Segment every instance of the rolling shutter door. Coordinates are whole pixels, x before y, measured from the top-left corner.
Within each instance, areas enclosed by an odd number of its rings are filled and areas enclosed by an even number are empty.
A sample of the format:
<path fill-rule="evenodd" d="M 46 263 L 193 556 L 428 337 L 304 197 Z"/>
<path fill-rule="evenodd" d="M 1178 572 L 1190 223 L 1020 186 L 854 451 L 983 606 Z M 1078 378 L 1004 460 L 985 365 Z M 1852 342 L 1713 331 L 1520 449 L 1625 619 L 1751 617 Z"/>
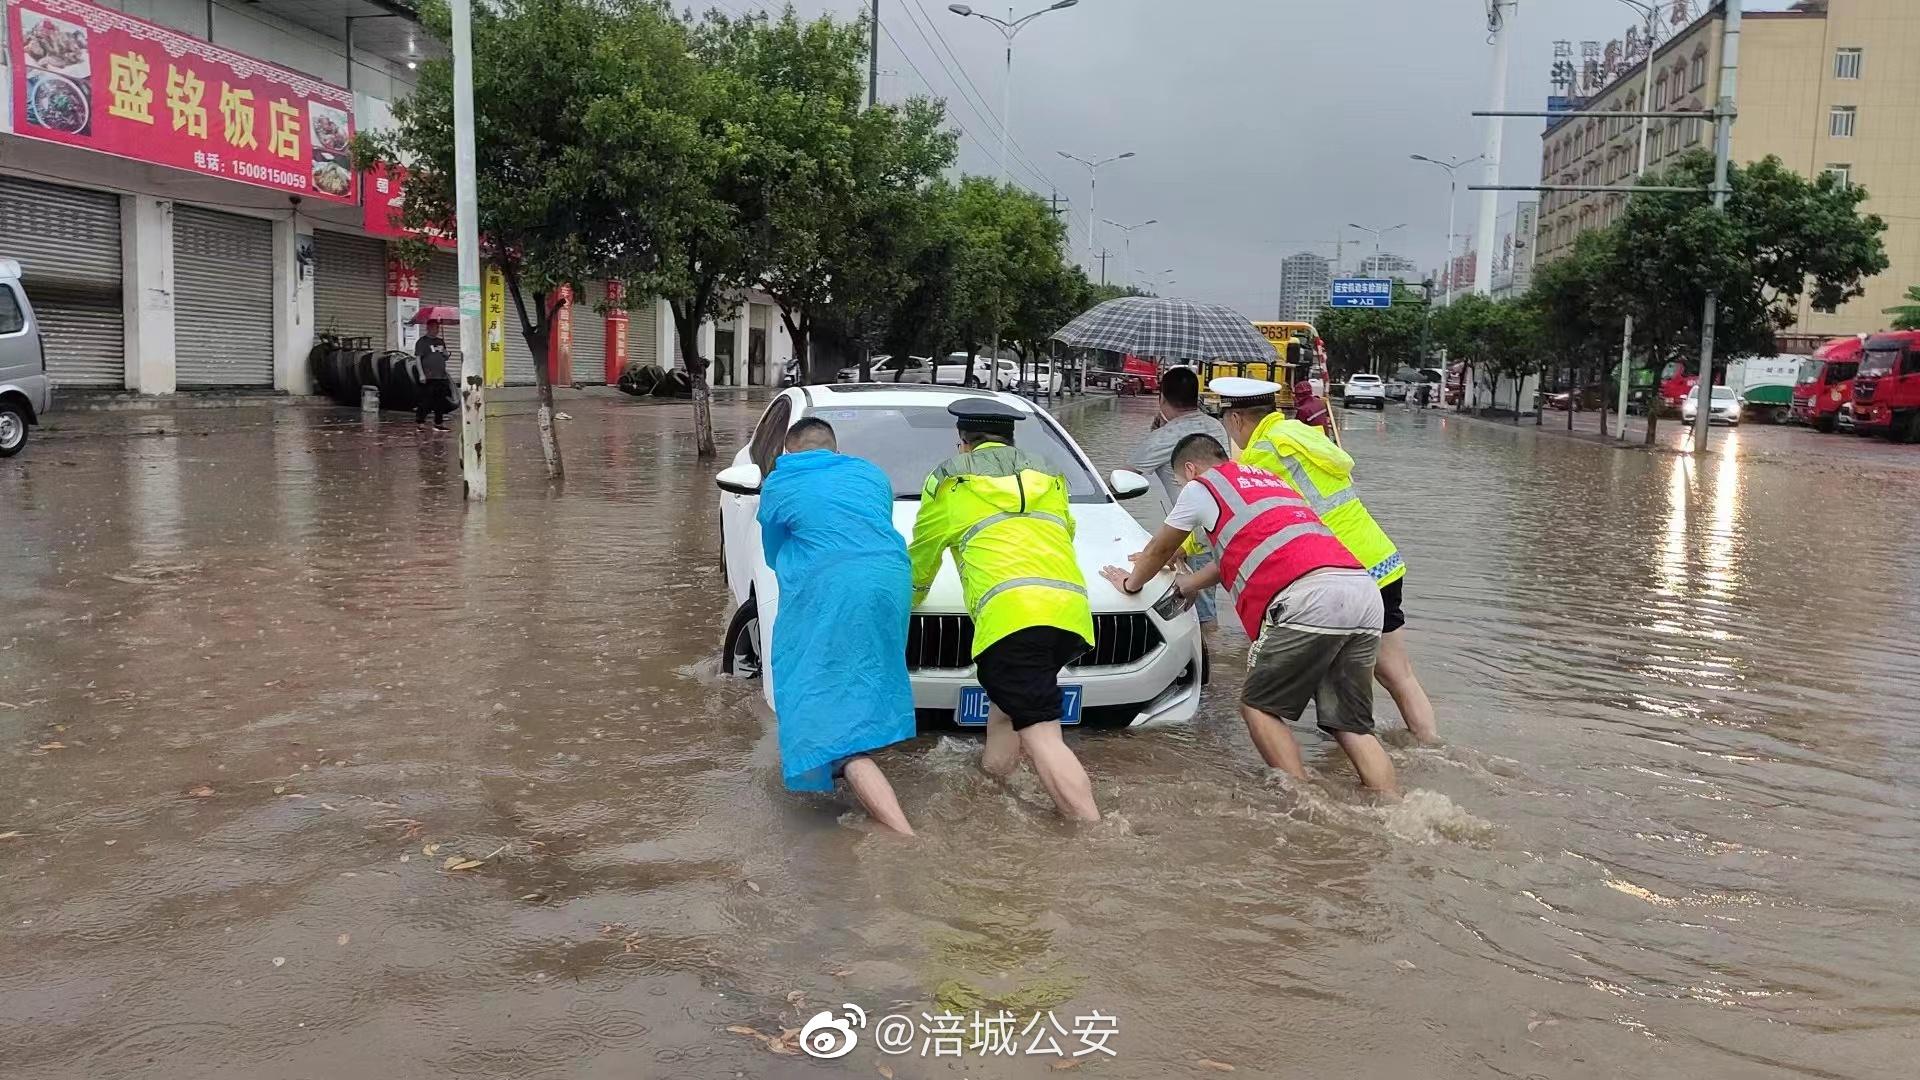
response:
<path fill-rule="evenodd" d="M 177 384 L 182 387 L 273 386 L 274 374 L 272 222 L 176 204 L 174 213 L 175 337 Z"/>
<path fill-rule="evenodd" d="M 658 364 L 657 331 L 658 300 L 650 297 L 646 302 L 630 310 L 628 334 L 628 359 L 630 364 Z"/>
<path fill-rule="evenodd" d="M 384 350 L 386 341 L 385 246 L 383 241 L 318 230 L 315 234 L 314 318 L 316 334 L 332 334 L 341 338 L 370 338 L 372 350 Z"/>
<path fill-rule="evenodd" d="M 505 304 L 504 333 L 504 363 L 506 384 L 510 386 L 534 386 L 537 377 L 533 356 L 523 331 L 518 311 L 512 297 L 508 296 Z M 526 301 L 531 305 L 532 301 L 529 296 Z"/>
<path fill-rule="evenodd" d="M 23 283 L 45 338 L 48 373 L 62 386 L 122 387 L 125 383 L 124 328 L 122 305 L 121 205 L 119 196 L 0 176 L 0 256 L 17 260 L 22 265 Z"/>
<path fill-rule="evenodd" d="M 605 318 L 596 306 L 605 302 L 605 285 L 599 281 L 585 285 L 572 308 L 572 379 L 575 384 L 605 385 Z"/>

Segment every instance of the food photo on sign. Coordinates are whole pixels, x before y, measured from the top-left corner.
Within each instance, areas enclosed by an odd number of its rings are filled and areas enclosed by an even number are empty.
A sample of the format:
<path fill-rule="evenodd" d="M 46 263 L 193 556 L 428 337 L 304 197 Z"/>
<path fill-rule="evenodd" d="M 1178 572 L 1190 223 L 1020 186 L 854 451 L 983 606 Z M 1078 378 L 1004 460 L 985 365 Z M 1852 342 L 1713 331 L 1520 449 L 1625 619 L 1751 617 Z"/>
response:
<path fill-rule="evenodd" d="M 86 30 L 80 26 L 37 13 L 22 12 L 20 51 L 27 69 L 26 122 L 33 126 L 69 135 L 87 135 L 91 127 L 91 67 Z"/>

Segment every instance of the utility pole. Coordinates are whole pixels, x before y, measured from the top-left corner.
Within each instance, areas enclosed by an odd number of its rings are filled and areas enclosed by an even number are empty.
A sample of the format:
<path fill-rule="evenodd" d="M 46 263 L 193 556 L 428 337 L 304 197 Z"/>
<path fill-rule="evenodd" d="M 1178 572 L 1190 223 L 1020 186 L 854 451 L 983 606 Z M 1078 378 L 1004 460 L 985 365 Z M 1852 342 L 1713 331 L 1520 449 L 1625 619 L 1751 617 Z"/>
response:
<path fill-rule="evenodd" d="M 470 501 L 485 501 L 488 494 L 482 435 L 485 421 L 484 378 L 484 339 L 478 241 L 476 159 L 473 95 L 473 51 L 471 31 L 471 0 L 450 0 L 453 64 L 453 96 L 455 159 L 456 244 L 462 361 L 460 390 L 462 463 L 465 496 Z"/>
<path fill-rule="evenodd" d="M 1624 443 L 1627 439 L 1626 420 L 1629 403 L 1631 371 L 1631 355 L 1635 318 L 1630 314 L 1625 317 L 1619 374 L 1618 409 L 1618 438 Z M 1645 8 L 1647 35 L 1647 50 L 1640 111 L 1650 114 L 1658 43 L 1658 8 L 1650 5 Z M 1651 118 L 1643 116 L 1640 121 L 1635 176 L 1637 181 L 1646 171 Z M 1622 0 L 1637 7 L 1641 0 Z M 1650 411 L 1655 403 L 1649 402 Z"/>
<path fill-rule="evenodd" d="M 1478 229 L 1478 251 L 1487 256 L 1476 261 L 1474 291 L 1482 295 L 1491 295 L 1492 253 L 1496 237 L 1500 192 L 1491 189 L 1500 183 L 1504 117 L 1488 116 L 1485 151 L 1487 190 L 1483 192 Z M 1488 33 L 1494 49 L 1492 111 L 1498 114 L 1506 109 L 1511 26 L 1519 0 L 1486 0 Z"/>
<path fill-rule="evenodd" d="M 1736 116 L 1737 82 L 1743 11 L 1742 0 L 1725 0 L 1720 94 L 1715 107 L 1715 177 L 1713 189 L 1713 205 L 1716 212 L 1724 216 L 1729 196 L 1729 179 L 1732 126 Z M 1712 374 L 1717 318 L 1718 294 L 1710 291 L 1704 305 L 1700 369 L 1697 387 L 1696 415 L 1693 436 L 1693 452 L 1704 453 L 1708 446 L 1711 411 Z"/>
<path fill-rule="evenodd" d="M 1104 287 L 1107 283 L 1107 272 L 1106 267 L 1107 261 L 1113 252 L 1103 248 L 1097 255 L 1100 265 L 1100 284 Z"/>
<path fill-rule="evenodd" d="M 880 29 L 880 0 L 872 0 L 869 33 L 869 88 L 868 107 L 873 107 L 877 102 L 878 72 L 878 45 Z"/>

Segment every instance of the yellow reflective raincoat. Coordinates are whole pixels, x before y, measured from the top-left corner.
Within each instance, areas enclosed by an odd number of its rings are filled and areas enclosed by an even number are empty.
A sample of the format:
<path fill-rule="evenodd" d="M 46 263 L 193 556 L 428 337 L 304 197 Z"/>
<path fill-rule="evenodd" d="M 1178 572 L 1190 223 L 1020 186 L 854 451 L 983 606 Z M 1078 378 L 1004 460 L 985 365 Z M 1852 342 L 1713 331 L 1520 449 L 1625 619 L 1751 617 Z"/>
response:
<path fill-rule="evenodd" d="M 942 552 L 952 549 L 974 627 L 973 656 L 1013 632 L 1035 626 L 1052 626 L 1078 635 L 1091 646 L 1095 635 L 1087 593 L 1074 550 L 1074 528 L 1065 480 L 1043 459 L 1007 444 L 989 441 L 948 460 L 932 472 L 924 486 L 910 549 L 916 606 L 924 599 L 940 568 Z"/>
<path fill-rule="evenodd" d="M 1262 421 L 1237 459 L 1240 464 L 1256 467 L 1290 479 L 1324 522 L 1382 587 L 1402 578 L 1407 570 L 1400 553 L 1360 500 L 1352 485 L 1353 458 L 1326 436 L 1322 430 L 1275 412 Z"/>

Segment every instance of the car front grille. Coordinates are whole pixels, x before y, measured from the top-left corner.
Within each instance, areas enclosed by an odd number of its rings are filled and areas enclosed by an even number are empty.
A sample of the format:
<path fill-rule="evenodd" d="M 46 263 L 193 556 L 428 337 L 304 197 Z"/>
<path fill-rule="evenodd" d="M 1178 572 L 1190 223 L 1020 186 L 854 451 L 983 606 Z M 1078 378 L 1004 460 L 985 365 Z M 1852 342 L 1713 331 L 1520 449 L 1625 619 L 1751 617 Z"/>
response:
<path fill-rule="evenodd" d="M 973 626 L 970 616 L 946 614 L 914 614 L 910 623 L 906 657 L 909 670 L 936 669 L 964 669 L 972 664 Z M 1069 667 L 1076 668 L 1126 666 L 1139 661 L 1163 644 L 1163 638 L 1147 613 L 1095 614 L 1095 646 Z"/>
<path fill-rule="evenodd" d="M 1853 398 L 1856 403 L 1863 403 L 1873 401 L 1877 380 L 1869 380 L 1856 379 L 1853 389 Z"/>

